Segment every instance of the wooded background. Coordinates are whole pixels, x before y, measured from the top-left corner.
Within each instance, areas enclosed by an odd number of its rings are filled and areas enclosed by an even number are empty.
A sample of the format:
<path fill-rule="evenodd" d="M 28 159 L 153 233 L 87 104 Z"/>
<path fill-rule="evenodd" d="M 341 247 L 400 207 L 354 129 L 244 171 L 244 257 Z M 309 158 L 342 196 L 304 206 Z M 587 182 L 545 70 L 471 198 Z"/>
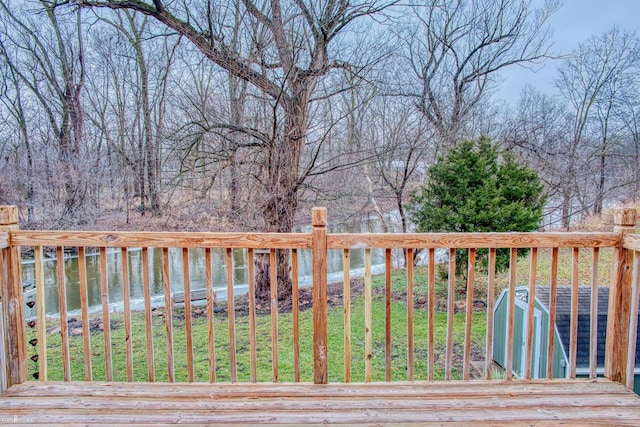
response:
<path fill-rule="evenodd" d="M 636 203 L 640 193 L 640 53 L 637 35 L 614 28 L 583 41 L 574 52 L 554 52 L 547 20 L 559 5 L 549 1 L 542 10 L 517 0 L 434 1 L 336 0 L 209 0 L 193 1 L 129 0 L 0 0 L 0 203 L 20 206 L 22 228 L 129 228 L 290 231 L 296 223 L 309 223 L 310 206 L 329 206 L 333 221 L 399 209 L 404 224 L 404 203 L 433 161 L 461 141 L 486 135 L 539 172 L 548 193 L 544 229 L 566 228 L 586 215 L 599 214 L 611 204 Z M 513 106 L 495 99 L 503 68 L 520 65 L 531 66 L 564 53 L 553 93 L 542 93 L 530 84 Z"/>

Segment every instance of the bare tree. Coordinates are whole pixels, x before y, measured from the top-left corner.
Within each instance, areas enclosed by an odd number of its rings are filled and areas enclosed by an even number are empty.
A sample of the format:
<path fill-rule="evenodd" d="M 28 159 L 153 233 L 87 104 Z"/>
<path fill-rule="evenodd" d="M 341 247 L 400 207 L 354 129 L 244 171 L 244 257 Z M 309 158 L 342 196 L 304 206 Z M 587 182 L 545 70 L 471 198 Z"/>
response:
<path fill-rule="evenodd" d="M 411 90 L 400 89 L 399 92 L 413 99 L 417 107 L 434 128 L 445 149 L 456 144 L 466 120 L 480 101 L 498 85 L 497 72 L 509 66 L 532 64 L 543 60 L 549 56 L 549 31 L 545 22 L 557 7 L 557 2 L 546 2 L 543 10 L 534 10 L 529 1 L 511 0 L 477 0 L 471 1 L 457 0 L 445 2 L 437 0 L 430 0 L 426 2 L 416 2 L 412 8 L 413 20 L 400 35 L 404 43 L 407 68 L 411 74 L 402 81 L 412 81 Z"/>
<path fill-rule="evenodd" d="M 309 105 L 320 78 L 341 65 L 330 48 L 336 38 L 354 21 L 361 17 L 378 13 L 395 2 L 366 1 L 355 4 L 342 0 L 307 2 L 300 0 L 285 3 L 275 0 L 257 2 L 246 0 L 234 5 L 224 2 L 207 1 L 197 8 L 178 3 L 165 3 L 161 0 L 145 1 L 129 0 L 75 0 L 74 3 L 82 7 L 101 7 L 133 10 L 154 18 L 188 39 L 210 60 L 230 73 L 256 87 L 272 101 L 274 110 L 274 130 L 270 140 L 265 142 L 268 153 L 265 187 L 268 196 L 262 209 L 265 231 L 287 232 L 292 230 L 298 203 L 298 195 L 301 184 L 299 169 L 307 134 Z M 235 8 L 242 8 L 241 13 L 233 15 L 244 17 L 236 24 L 253 26 L 249 34 L 254 34 L 256 25 L 264 34 L 267 44 L 256 46 L 252 43 L 236 46 L 229 45 L 231 27 L 224 24 L 224 17 Z M 285 254 L 281 254 L 278 269 L 280 295 L 290 295 L 290 282 Z M 257 48 L 258 52 L 248 51 L 252 47 Z"/>
<path fill-rule="evenodd" d="M 543 227 L 557 227 L 557 223 L 562 223 L 562 206 L 567 184 L 566 168 L 569 163 L 578 161 L 576 157 L 571 157 L 571 142 L 570 133 L 571 125 L 570 116 L 565 105 L 556 97 L 543 94 L 528 85 L 523 90 L 519 100 L 512 112 L 507 117 L 503 132 L 500 138 L 507 149 L 517 152 L 522 160 L 537 171 L 546 188 L 548 197 L 545 212 L 545 220 Z"/>
<path fill-rule="evenodd" d="M 571 148 L 567 154 L 570 159 L 590 153 L 597 159 L 596 172 L 597 176 L 594 194 L 593 213 L 601 213 L 604 199 L 607 161 L 612 147 L 612 140 L 609 135 L 611 121 L 618 99 L 625 90 L 632 69 L 638 65 L 638 42 L 634 35 L 621 32 L 614 28 L 601 36 L 592 38 L 581 44 L 561 66 L 556 84 L 562 96 L 569 104 L 573 111 L 573 120 Z M 571 210 L 573 197 L 577 196 L 578 184 L 575 180 L 578 162 L 567 162 L 566 177 L 574 181 L 565 184 L 563 196 L 563 227 L 568 227 L 573 214 Z M 597 127 L 597 136 L 587 134 L 590 122 L 599 121 Z M 590 145 L 596 145 L 595 153 L 589 148 L 588 139 L 597 139 L 599 143 Z"/>
<path fill-rule="evenodd" d="M 79 166 L 83 165 L 80 156 L 84 134 L 84 116 L 81 98 L 85 82 L 85 68 L 84 35 L 81 28 L 82 16 L 80 9 L 69 15 L 60 15 L 50 1 L 40 0 L 36 4 L 12 3 L 11 8 L 5 0 L 0 2 L 0 14 L 4 22 L 0 55 L 5 63 L 37 103 L 39 109 L 47 120 L 49 134 L 45 139 L 55 143 L 56 159 L 47 159 L 59 165 L 50 175 L 49 185 L 56 186 L 59 179 L 63 188 L 62 205 L 58 220 L 74 220 L 81 210 L 86 211 L 86 198 L 87 182 Z M 27 11 L 26 6 L 36 7 Z M 51 198 L 58 199 L 58 195 Z"/>

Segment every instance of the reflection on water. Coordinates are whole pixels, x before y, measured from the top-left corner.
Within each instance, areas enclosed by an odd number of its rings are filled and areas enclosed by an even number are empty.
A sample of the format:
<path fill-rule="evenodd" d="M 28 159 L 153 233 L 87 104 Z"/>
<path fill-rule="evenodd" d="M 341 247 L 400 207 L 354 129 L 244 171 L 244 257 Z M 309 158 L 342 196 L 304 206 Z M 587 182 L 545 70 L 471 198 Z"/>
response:
<path fill-rule="evenodd" d="M 122 311 L 122 268 L 121 251 L 117 249 L 107 251 L 107 269 L 108 297 L 111 311 Z M 128 248 L 128 254 L 130 295 L 133 309 L 143 309 L 142 252 L 141 248 Z M 68 310 L 70 315 L 78 315 L 80 308 L 80 291 L 77 256 L 64 257 L 64 268 Z M 88 303 L 92 312 L 101 311 L 100 260 L 98 253 L 86 254 L 87 283 Z M 149 275 L 152 299 L 152 304 L 156 306 L 164 304 L 164 287 L 162 273 L 162 249 L 149 248 Z M 58 300 L 57 259 L 48 257 L 44 262 L 44 271 L 46 314 L 55 316 L 59 311 Z M 205 288 L 205 249 L 192 247 L 189 251 L 189 277 L 192 290 Z M 226 251 L 222 249 L 211 249 L 213 284 L 219 299 L 226 299 Z M 247 249 L 232 250 L 234 287 L 234 295 L 246 293 L 248 280 L 247 273 Z M 172 247 L 169 251 L 169 267 L 171 287 L 172 292 L 183 291 L 182 249 Z M 341 250 L 329 250 L 327 256 L 328 281 L 342 281 L 343 258 Z M 330 232 L 380 232 L 380 225 L 376 219 L 367 219 L 356 223 L 330 228 Z M 298 250 L 300 287 L 311 285 L 311 250 Z M 364 275 L 364 250 L 350 250 L 351 275 L 355 277 Z M 372 250 L 373 273 L 384 271 L 384 250 Z M 34 261 L 23 261 L 23 281 L 26 283 L 35 282 Z M 35 300 L 35 289 L 31 289 L 25 292 L 25 302 Z M 36 315 L 35 308 L 26 308 L 28 318 Z M 394 253 L 394 259 L 400 259 L 402 253 Z M 310 228 L 295 231 L 308 232 Z"/>

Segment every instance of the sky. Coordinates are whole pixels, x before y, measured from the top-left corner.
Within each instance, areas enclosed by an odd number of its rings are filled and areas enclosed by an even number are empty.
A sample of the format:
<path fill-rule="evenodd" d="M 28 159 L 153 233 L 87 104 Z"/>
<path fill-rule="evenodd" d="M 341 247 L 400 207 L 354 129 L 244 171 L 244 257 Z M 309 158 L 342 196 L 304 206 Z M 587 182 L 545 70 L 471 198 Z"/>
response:
<path fill-rule="evenodd" d="M 640 0 L 564 0 L 560 8 L 549 20 L 549 24 L 553 32 L 552 37 L 552 51 L 557 54 L 565 54 L 570 52 L 592 36 L 599 36 L 616 25 L 622 30 L 635 31 L 640 37 Z M 550 94 L 555 92 L 554 83 L 556 76 L 556 68 L 562 60 L 547 60 L 543 65 L 534 65 L 533 70 L 520 66 L 512 66 L 501 73 L 503 83 L 493 99 L 504 99 L 512 104 L 518 101 L 522 88 L 528 83 L 544 93 Z M 543 0 L 533 0 L 534 4 L 543 4 Z"/>

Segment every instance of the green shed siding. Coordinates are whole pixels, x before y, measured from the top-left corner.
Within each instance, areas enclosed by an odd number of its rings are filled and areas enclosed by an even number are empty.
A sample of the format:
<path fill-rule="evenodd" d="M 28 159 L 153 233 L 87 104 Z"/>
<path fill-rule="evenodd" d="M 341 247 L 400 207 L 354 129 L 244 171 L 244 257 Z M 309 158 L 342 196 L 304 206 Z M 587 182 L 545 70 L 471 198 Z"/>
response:
<path fill-rule="evenodd" d="M 498 298 L 494 312 L 494 340 L 493 347 L 494 361 L 502 367 L 506 367 L 506 347 L 508 308 L 508 289 L 504 289 Z M 534 349 L 538 344 L 535 339 L 540 339 L 539 350 L 539 361 L 538 378 L 546 378 L 548 343 L 549 314 L 546 308 L 536 300 L 535 308 L 539 310 L 541 334 L 536 334 L 538 325 L 534 324 Z M 527 319 L 526 309 L 517 303 L 515 309 L 516 323 L 514 333 L 514 350 L 513 373 L 518 376 L 522 376 L 524 371 L 522 367 L 522 353 L 525 349 L 524 341 L 526 341 L 525 330 Z M 566 378 L 568 374 L 567 368 L 568 362 L 566 354 L 563 350 L 561 340 L 556 330 L 554 347 L 553 378 Z M 531 360 L 531 371 L 533 376 L 536 360 Z M 526 287 L 518 287 L 517 291 L 528 291 Z"/>

